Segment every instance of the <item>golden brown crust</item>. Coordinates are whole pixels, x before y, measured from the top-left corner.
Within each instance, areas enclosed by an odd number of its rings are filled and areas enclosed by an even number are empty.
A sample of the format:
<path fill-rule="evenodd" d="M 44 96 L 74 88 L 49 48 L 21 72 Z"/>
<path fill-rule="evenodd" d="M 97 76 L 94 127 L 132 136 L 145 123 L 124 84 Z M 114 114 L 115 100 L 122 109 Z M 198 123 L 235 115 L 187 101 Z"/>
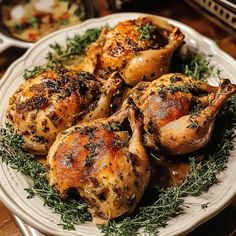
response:
<path fill-rule="evenodd" d="M 34 78 L 23 83 L 19 89 L 14 94 L 11 98 L 9 104 L 7 111 L 7 117 L 16 132 L 24 136 L 26 149 L 33 153 L 42 155 L 47 153 L 49 148 L 55 139 L 56 135 L 61 131 L 76 123 L 79 119 L 79 113 L 88 107 L 88 106 L 99 98 L 101 84 L 95 80 L 93 76 L 85 72 L 67 71 L 61 71 L 57 72 L 49 71 L 51 72 L 46 72 Z"/>

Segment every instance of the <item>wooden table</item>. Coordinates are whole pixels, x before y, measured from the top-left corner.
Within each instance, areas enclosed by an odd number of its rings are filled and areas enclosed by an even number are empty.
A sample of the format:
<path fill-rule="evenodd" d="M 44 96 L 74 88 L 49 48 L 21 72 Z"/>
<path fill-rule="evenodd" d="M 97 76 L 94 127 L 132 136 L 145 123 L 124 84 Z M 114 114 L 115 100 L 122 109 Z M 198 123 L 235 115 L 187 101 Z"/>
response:
<path fill-rule="evenodd" d="M 236 59 L 236 37 L 210 21 L 209 19 L 202 15 L 182 1 L 176 1 L 178 0 L 170 1 L 147 0 L 142 4 L 135 4 L 124 9 L 121 11 L 145 12 L 159 15 L 175 19 L 188 25 L 195 29 L 204 35 L 209 37 L 215 41 L 221 49 L 228 53 Z M 236 235 L 236 198 L 234 202 L 219 214 L 189 234 L 194 236 L 203 235 L 231 236 Z M 11 213 L 0 201 L 0 236 L 22 236 L 18 226 L 14 221 Z M 13 48 L 9 48 L 0 54 L 0 78 L 4 73 L 8 66 L 25 52 L 25 50 Z M 97 0 L 96 5 L 98 12 L 98 16 L 106 15 L 113 12 L 107 9 L 104 0 Z"/>

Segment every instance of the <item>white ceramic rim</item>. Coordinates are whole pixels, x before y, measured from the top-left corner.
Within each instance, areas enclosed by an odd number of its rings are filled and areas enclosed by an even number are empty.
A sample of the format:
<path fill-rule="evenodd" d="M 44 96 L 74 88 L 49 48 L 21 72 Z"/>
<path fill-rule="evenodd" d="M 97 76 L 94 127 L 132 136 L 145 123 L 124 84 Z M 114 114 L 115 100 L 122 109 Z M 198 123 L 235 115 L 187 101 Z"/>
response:
<path fill-rule="evenodd" d="M 225 172 L 229 171 L 230 176 L 227 183 L 227 187 L 224 193 L 218 196 L 218 204 L 214 205 L 209 204 L 207 209 L 203 210 L 203 214 L 196 216 L 192 219 L 187 221 L 186 216 L 188 212 L 182 215 L 183 221 L 183 225 L 175 228 L 171 231 L 171 230 L 165 232 L 166 228 L 170 228 L 173 221 L 181 216 L 174 218 L 170 220 L 168 226 L 164 229 L 160 229 L 160 235 L 174 235 L 185 234 L 195 228 L 215 215 L 227 206 L 236 196 L 236 185 L 234 184 L 236 180 L 236 171 L 229 166 Z M 0 89 L 2 88 L 7 79 L 19 64 L 26 60 L 35 49 L 36 48 L 45 45 L 52 38 L 56 40 L 57 36 L 64 34 L 68 31 L 75 31 L 84 28 L 91 28 L 93 24 L 100 22 L 102 24 L 114 19 L 133 18 L 148 14 L 142 13 L 119 13 L 110 15 L 97 19 L 96 18 L 85 21 L 78 26 L 75 26 L 58 31 L 51 34 L 39 41 L 22 56 L 10 66 L 0 82 Z M 50 229 L 46 228 L 39 222 L 16 204 L 11 197 L 6 194 L 1 183 L 0 184 L 0 198 L 13 212 L 15 214 L 27 223 L 40 231 L 52 235 L 64 236 L 69 235 L 89 235 L 78 232 L 71 231 L 64 231 L 60 228 Z M 197 39 L 200 40 L 209 47 L 209 51 L 214 55 L 222 58 L 229 66 L 236 68 L 236 63 L 234 59 L 217 47 L 217 45 L 209 38 L 205 37 L 189 27 L 179 22 L 161 17 L 171 23 L 181 28 L 181 30 L 188 33 L 193 36 L 189 41 Z M 204 193 L 202 196 L 195 198 L 186 198 L 188 202 L 198 202 L 199 198 L 201 203 L 204 198 Z M 212 192 L 213 187 L 208 191 L 214 196 L 214 191 Z M 231 156 L 236 156 L 234 152 Z M 220 181 L 222 173 L 219 177 Z M 225 181 L 223 177 L 222 182 Z M 26 64 L 27 67 L 30 66 Z"/>

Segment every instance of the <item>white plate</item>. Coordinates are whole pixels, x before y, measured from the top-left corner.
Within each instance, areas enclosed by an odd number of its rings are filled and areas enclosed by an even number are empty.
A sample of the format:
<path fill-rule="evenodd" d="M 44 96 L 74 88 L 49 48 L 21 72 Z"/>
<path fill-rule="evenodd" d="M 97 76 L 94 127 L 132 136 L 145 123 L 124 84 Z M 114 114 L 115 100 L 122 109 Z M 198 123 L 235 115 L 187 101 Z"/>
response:
<path fill-rule="evenodd" d="M 23 189 L 29 187 L 29 180 L 4 164 L 0 163 L 0 199 L 20 218 L 33 227 L 44 233 L 52 235 L 63 236 L 75 235 L 79 236 L 92 235 L 100 235 L 99 230 L 91 223 L 76 226 L 76 231 L 66 231 L 57 225 L 60 221 L 60 216 L 53 213 L 52 209 L 43 206 L 43 201 L 38 197 L 28 200 L 26 190 Z M 215 215 L 229 204 L 236 194 L 236 152 L 234 151 L 230 157 L 227 169 L 219 175 L 219 183 L 210 188 L 208 192 L 198 197 L 187 197 L 184 204 L 191 207 L 185 209 L 185 213 L 170 220 L 167 227 L 159 230 L 161 235 L 170 235 L 185 234 Z M 15 90 L 23 81 L 22 76 L 25 68 L 31 68 L 35 66 L 44 63 L 45 54 L 49 51 L 49 44 L 56 42 L 63 43 L 68 36 L 70 37 L 76 34 L 83 34 L 87 28 L 99 27 L 108 24 L 112 26 L 123 20 L 136 18 L 142 15 L 138 13 L 122 13 L 107 16 L 102 18 L 89 20 L 77 26 L 62 30 L 50 35 L 37 43 L 31 48 L 18 60 L 10 66 L 5 75 L 1 80 L 0 87 L 0 121 L 3 126 L 5 119 L 5 113 L 9 98 Z M 201 35 L 187 26 L 174 20 L 166 19 L 172 24 L 178 26 L 186 36 L 186 41 L 188 45 L 199 49 L 205 53 L 213 55 L 212 61 L 219 69 L 223 70 L 223 76 L 229 78 L 232 82 L 236 83 L 236 61 L 217 47 L 213 41 Z M 208 208 L 202 210 L 201 204 L 210 202 Z M 211 79 L 211 83 L 215 84 L 218 82 Z"/>

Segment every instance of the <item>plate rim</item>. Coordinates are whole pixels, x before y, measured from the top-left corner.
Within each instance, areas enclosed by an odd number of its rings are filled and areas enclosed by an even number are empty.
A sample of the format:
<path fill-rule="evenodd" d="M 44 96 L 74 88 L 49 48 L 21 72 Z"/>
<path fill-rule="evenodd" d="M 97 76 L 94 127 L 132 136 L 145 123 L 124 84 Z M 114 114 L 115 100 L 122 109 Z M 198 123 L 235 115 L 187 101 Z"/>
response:
<path fill-rule="evenodd" d="M 44 45 L 51 37 L 56 39 L 56 35 L 59 35 L 68 31 L 73 31 L 78 30 L 81 28 L 85 28 L 89 26 L 92 27 L 92 24 L 98 22 L 103 23 L 107 20 L 114 18 L 130 17 L 137 17 L 145 15 L 149 15 L 151 14 L 144 13 L 130 12 L 125 13 L 117 13 L 98 18 L 94 18 L 87 20 L 80 24 L 76 26 L 74 26 L 57 31 L 40 40 L 27 50 L 25 54 L 18 59 L 13 63 L 11 65 L 7 70 L 0 81 L 0 90 L 3 86 L 5 82 L 6 83 L 9 76 L 17 65 L 24 62 L 27 58 L 34 50 L 37 46 Z M 208 211 L 204 213 L 206 217 L 199 217 L 198 220 L 193 221 L 189 226 L 177 234 L 187 233 L 191 231 L 217 214 L 230 204 L 236 196 L 236 185 L 232 187 L 230 192 L 227 196 L 227 200 L 222 201 L 220 206 L 211 208 L 211 212 L 208 208 Z M 184 28 L 196 35 L 196 37 L 201 37 L 210 47 L 215 53 L 219 54 L 227 60 L 231 65 L 236 65 L 235 59 L 219 48 L 213 40 L 201 34 L 192 28 L 188 26 L 183 23 L 169 18 L 163 17 L 156 15 L 151 15 L 153 16 L 161 18 L 175 25 L 182 26 L 179 28 Z M 17 211 L 14 206 L 11 205 L 17 205 L 9 200 L 11 199 L 7 199 L 2 195 L 5 195 L 0 182 L 0 199 L 6 206 L 10 208 L 12 212 L 20 218 L 22 218 L 21 213 Z M 41 227 L 32 220 L 27 219 L 26 223 L 38 229 L 42 232 L 51 234 L 54 233 L 46 229 Z M 53 232 L 57 235 L 63 235 L 58 232 Z M 236 174 L 231 176 L 235 178 Z M 71 231 L 62 231 L 67 233 Z M 25 218 L 22 220 L 25 221 Z"/>

